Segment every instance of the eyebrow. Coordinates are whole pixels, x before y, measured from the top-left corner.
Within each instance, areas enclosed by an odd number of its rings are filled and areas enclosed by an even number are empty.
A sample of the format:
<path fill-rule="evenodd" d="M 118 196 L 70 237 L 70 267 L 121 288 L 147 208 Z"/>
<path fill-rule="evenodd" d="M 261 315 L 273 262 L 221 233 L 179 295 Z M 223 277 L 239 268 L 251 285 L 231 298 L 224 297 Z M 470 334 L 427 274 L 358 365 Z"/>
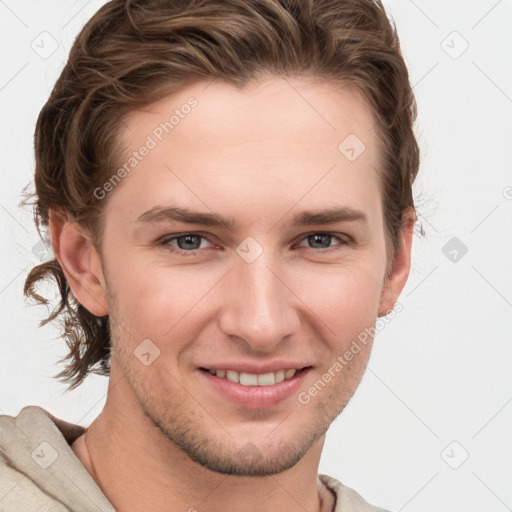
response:
<path fill-rule="evenodd" d="M 155 206 L 142 214 L 137 218 L 137 222 L 156 224 L 167 221 L 176 221 L 184 223 L 223 228 L 233 230 L 237 224 L 235 219 L 231 217 L 224 217 L 215 213 L 199 212 L 179 207 L 169 207 Z M 326 209 L 304 211 L 293 216 L 290 224 L 296 227 L 302 226 L 331 224 L 348 221 L 353 222 L 360 222 L 364 224 L 368 224 L 368 216 L 362 211 L 351 207 L 342 206 Z"/>

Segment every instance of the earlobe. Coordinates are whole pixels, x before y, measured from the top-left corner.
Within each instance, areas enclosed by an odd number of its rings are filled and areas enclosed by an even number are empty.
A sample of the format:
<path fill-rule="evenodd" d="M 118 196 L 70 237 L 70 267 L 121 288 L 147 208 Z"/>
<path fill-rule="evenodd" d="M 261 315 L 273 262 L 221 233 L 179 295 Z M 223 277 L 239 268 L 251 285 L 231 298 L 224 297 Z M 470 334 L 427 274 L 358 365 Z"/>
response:
<path fill-rule="evenodd" d="M 390 264 L 391 268 L 382 290 L 380 303 L 378 313 L 379 317 L 385 316 L 391 312 L 407 281 L 410 271 L 411 259 L 412 241 L 415 219 L 414 212 L 409 208 L 403 215 L 402 220 L 402 227 L 399 233 L 399 237 L 400 242 L 392 261 Z"/>
<path fill-rule="evenodd" d="M 106 300 L 106 287 L 100 257 L 93 244 L 85 233 L 82 227 L 62 213 L 51 210 L 49 221 L 49 232 L 55 257 L 59 263 L 70 286 L 73 295 L 79 303 L 95 316 L 104 316 L 108 314 L 108 308 Z"/>

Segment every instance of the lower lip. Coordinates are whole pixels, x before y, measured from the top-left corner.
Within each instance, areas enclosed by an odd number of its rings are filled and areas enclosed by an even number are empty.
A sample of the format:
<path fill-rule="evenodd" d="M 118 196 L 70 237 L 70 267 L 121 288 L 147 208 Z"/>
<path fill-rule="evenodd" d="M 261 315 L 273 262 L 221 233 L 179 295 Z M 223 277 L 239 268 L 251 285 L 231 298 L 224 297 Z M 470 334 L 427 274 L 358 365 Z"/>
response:
<path fill-rule="evenodd" d="M 232 382 L 224 378 L 220 378 L 213 375 L 206 371 L 199 370 L 201 374 L 213 388 L 225 398 L 239 406 L 251 409 L 259 409 L 271 407 L 276 405 L 297 393 L 304 379 L 310 368 L 305 368 L 297 373 L 291 378 L 277 384 L 266 386 L 246 386 L 239 383 Z"/>

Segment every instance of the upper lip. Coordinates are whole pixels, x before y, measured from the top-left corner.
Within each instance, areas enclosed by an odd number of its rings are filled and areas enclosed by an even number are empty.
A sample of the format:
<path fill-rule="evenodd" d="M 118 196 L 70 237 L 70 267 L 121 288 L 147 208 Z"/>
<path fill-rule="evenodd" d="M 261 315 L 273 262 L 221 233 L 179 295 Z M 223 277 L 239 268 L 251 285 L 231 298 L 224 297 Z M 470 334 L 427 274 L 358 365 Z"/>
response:
<path fill-rule="evenodd" d="M 208 363 L 205 365 L 201 365 L 200 368 L 211 370 L 209 369 L 220 370 L 233 370 L 246 373 L 255 374 L 263 374 L 272 372 L 276 372 L 279 370 L 294 369 L 299 370 L 311 366 L 310 364 L 302 362 L 292 361 L 274 361 L 262 364 L 257 364 L 253 362 L 243 362 L 239 361 L 237 362 L 213 363 Z"/>

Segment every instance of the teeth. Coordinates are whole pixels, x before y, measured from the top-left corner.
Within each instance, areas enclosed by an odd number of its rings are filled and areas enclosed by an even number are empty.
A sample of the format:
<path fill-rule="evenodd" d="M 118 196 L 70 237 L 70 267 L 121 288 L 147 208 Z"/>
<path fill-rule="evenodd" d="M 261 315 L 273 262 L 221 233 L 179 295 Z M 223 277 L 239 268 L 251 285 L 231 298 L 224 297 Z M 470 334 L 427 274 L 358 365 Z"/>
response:
<path fill-rule="evenodd" d="M 239 383 L 246 386 L 270 386 L 291 378 L 297 373 L 297 369 L 284 369 L 259 375 L 243 372 L 239 372 L 235 370 L 220 370 L 208 369 L 209 373 L 220 378 L 225 378 L 232 382 Z"/>
<path fill-rule="evenodd" d="M 285 379 L 288 379 L 292 377 L 296 374 L 296 370 L 294 369 L 287 369 L 285 373 Z"/>
<path fill-rule="evenodd" d="M 258 375 L 257 379 L 258 385 L 262 386 L 266 386 L 275 384 L 275 373 L 272 372 L 264 374 Z"/>
<path fill-rule="evenodd" d="M 226 373 L 226 379 L 232 382 L 238 383 L 239 381 L 239 374 L 237 371 L 233 370 L 227 370 Z"/>
<path fill-rule="evenodd" d="M 240 384 L 248 386 L 257 386 L 258 384 L 258 376 L 255 374 L 251 374 L 243 372 L 241 372 L 239 376 L 240 382 Z"/>

